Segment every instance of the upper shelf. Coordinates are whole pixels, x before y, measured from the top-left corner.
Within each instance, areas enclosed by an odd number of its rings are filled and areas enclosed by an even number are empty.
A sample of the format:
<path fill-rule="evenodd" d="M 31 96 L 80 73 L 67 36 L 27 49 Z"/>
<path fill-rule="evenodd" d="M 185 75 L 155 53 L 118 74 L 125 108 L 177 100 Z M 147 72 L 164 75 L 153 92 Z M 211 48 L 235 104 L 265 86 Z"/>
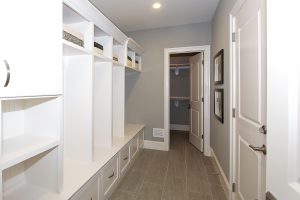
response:
<path fill-rule="evenodd" d="M 28 159 L 48 150 L 58 145 L 59 145 L 59 138 L 52 137 L 54 138 L 47 137 L 37 136 L 25 134 L 20 136 L 10 138 L 10 139 L 3 140 L 3 150 L 2 155 L 1 166 L 2 170 L 3 170 Z"/>

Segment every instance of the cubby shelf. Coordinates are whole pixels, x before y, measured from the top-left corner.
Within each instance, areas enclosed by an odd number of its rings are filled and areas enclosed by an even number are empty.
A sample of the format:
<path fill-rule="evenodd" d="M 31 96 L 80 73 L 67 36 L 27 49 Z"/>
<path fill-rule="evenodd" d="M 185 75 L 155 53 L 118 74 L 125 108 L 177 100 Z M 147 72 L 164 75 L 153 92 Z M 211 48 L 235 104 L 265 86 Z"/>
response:
<path fill-rule="evenodd" d="M 55 138 L 45 137 L 31 135 L 25 134 L 27 135 L 23 135 L 7 139 L 3 141 L 3 144 L 1 166 L 2 170 L 3 170 L 30 158 L 55 147 L 59 145 L 59 138 Z"/>
<path fill-rule="evenodd" d="M 80 46 L 68 41 L 63 39 L 62 41 L 63 45 L 63 55 L 66 56 L 82 55 L 86 55 L 89 54 L 89 51 L 86 49 Z"/>
<path fill-rule="evenodd" d="M 33 184 L 23 183 L 21 183 L 15 188 L 11 191 L 4 193 L 4 199 L 7 200 L 14 200 L 19 199 L 26 200 L 41 199 L 46 194 L 50 192 L 50 191 L 46 189 Z M 28 191 L 32 191 L 33 192 L 28 192 Z M 55 192 L 54 190 L 53 193 Z"/>

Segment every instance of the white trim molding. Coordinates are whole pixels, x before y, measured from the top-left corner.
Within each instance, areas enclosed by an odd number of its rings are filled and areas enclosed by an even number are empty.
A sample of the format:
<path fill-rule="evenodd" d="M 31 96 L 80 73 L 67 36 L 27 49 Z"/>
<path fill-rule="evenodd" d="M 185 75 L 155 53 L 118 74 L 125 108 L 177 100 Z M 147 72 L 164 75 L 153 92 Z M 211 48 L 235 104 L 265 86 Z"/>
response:
<path fill-rule="evenodd" d="M 143 148 L 145 149 L 149 149 L 158 150 L 164 151 L 166 150 L 165 148 L 165 144 L 164 142 L 152 141 L 148 140 L 144 140 L 144 144 Z"/>
<path fill-rule="evenodd" d="M 225 192 L 225 194 L 228 200 L 229 199 L 231 198 L 231 188 L 228 180 L 218 160 L 212 148 L 211 150 L 211 154 L 214 159 L 221 174 L 221 183 Z"/>
<path fill-rule="evenodd" d="M 210 99 L 210 45 L 206 45 L 204 46 L 178 47 L 179 48 L 165 48 L 164 51 L 164 125 L 165 133 L 164 142 L 166 151 L 169 151 L 170 145 L 170 112 L 169 108 L 170 104 L 169 100 L 170 94 L 170 86 L 169 82 L 170 78 L 169 72 L 170 54 L 183 53 L 200 52 L 204 52 L 204 156 L 210 156 Z"/>
<path fill-rule="evenodd" d="M 186 131 L 189 131 L 190 129 L 190 125 L 175 124 L 170 124 L 170 130 Z"/>

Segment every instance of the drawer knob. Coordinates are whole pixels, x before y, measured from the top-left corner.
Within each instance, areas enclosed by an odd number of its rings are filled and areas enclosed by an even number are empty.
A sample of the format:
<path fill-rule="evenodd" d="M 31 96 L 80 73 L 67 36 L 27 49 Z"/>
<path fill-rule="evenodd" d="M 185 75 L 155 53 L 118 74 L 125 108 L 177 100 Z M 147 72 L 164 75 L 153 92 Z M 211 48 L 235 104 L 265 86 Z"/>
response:
<path fill-rule="evenodd" d="M 128 156 L 124 157 L 126 158 L 123 158 L 124 161 L 128 159 Z"/>
<path fill-rule="evenodd" d="M 10 81 L 10 67 L 7 61 L 5 60 L 4 59 L 4 63 L 6 67 L 7 72 L 6 83 L 5 81 L 4 87 L 7 87 Z"/>
<path fill-rule="evenodd" d="M 114 175 L 114 171 L 108 178 L 110 178 L 114 177 L 115 173 Z"/>

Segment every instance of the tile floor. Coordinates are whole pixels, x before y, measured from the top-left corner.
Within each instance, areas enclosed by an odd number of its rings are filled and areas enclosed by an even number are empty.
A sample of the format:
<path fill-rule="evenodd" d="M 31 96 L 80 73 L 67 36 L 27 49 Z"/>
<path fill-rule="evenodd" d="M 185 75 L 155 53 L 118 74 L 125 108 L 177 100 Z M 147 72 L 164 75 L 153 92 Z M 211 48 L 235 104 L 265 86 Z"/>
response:
<path fill-rule="evenodd" d="M 214 164 L 212 158 L 206 157 L 188 142 L 188 133 L 178 132 L 171 132 L 171 138 L 170 151 L 168 152 L 144 149 L 137 158 L 135 162 L 109 200 L 225 200 L 225 194 L 220 179 L 220 174 Z"/>

